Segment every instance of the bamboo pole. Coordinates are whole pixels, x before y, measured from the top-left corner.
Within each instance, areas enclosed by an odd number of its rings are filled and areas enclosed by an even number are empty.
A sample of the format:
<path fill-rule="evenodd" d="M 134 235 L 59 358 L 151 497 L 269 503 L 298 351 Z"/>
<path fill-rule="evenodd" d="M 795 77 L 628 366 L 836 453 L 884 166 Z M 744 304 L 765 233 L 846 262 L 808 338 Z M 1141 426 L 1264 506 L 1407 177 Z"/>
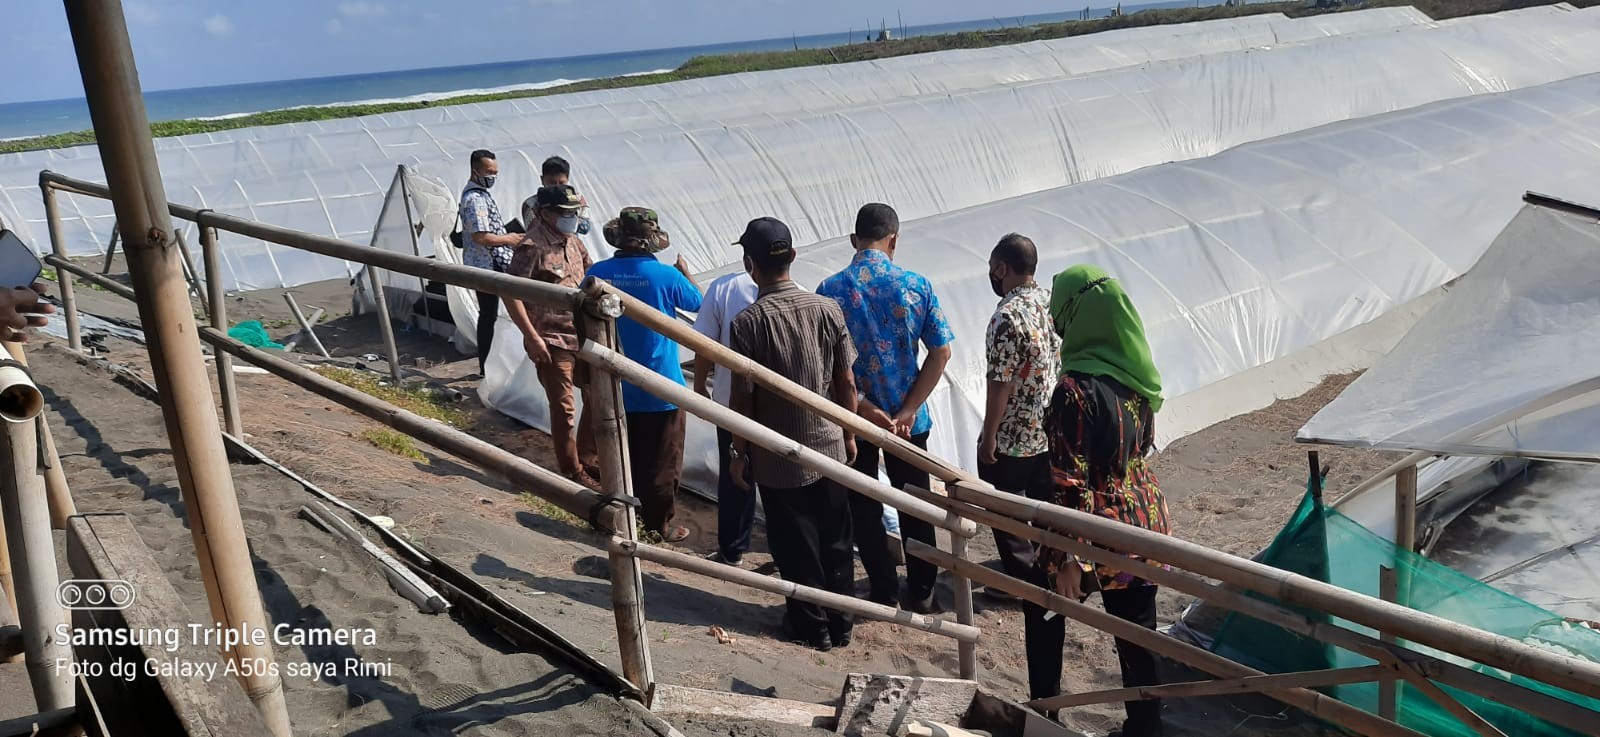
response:
<path fill-rule="evenodd" d="M 978 488 L 959 483 L 948 487 L 956 498 L 1024 522 L 1029 522 L 1113 548 L 1157 560 L 1294 605 L 1313 609 L 1417 643 L 1591 697 L 1600 698 L 1600 665 L 1541 650 L 1510 638 L 1358 594 L 1339 587 L 1234 556 L 1181 539 L 1008 493 Z"/>
<path fill-rule="evenodd" d="M 36 419 L 41 448 L 41 459 L 44 469 L 45 486 L 52 528 L 58 530 L 66 530 L 66 520 L 77 513 L 54 440 L 47 423 L 45 415 L 41 414 Z M 4 342 L 5 347 L 11 357 L 25 368 L 29 365 L 22 343 Z"/>
<path fill-rule="evenodd" d="M 954 572 L 952 581 L 955 597 L 955 606 L 957 621 L 962 625 L 973 626 L 975 622 L 972 582 L 970 578 Z M 958 671 L 961 678 L 971 680 L 976 678 L 976 643 L 963 640 L 958 643 Z M 952 536 L 952 553 L 957 559 L 968 560 L 969 539 L 958 536 Z"/>
<path fill-rule="evenodd" d="M 1378 715 L 1393 720 L 1398 712 L 1398 685 L 1391 679 L 1379 683 Z M 1392 602 L 1396 601 L 1398 580 L 1395 568 L 1379 566 L 1379 586 L 1380 598 L 1385 601 Z M 1380 640 L 1386 644 L 1395 644 L 1395 637 L 1386 633 L 1380 633 Z"/>
<path fill-rule="evenodd" d="M 627 428 L 620 383 L 614 374 L 585 371 L 588 389 L 584 397 L 595 437 L 602 486 L 610 498 L 627 500 L 621 508 L 622 523 L 612 531 L 626 541 L 637 542 L 637 498 L 634 494 L 627 438 Z M 613 610 L 624 676 L 650 698 L 654 690 L 655 680 L 643 606 L 643 581 L 641 568 L 633 557 L 613 551 L 608 558 L 612 584 Z M 583 346 L 609 349 L 618 346 L 615 321 L 619 311 L 614 300 L 599 298 L 574 310 L 574 324 L 582 332 Z"/>
<path fill-rule="evenodd" d="M 204 305 L 209 317 L 209 301 L 206 289 L 201 281 L 192 255 L 181 228 L 174 231 L 176 242 L 182 257 L 183 272 L 190 289 L 200 300 Z"/>
<path fill-rule="evenodd" d="M 1411 685 L 1416 688 L 1453 716 L 1482 737 L 1508 737 L 1502 731 L 1434 684 L 1425 677 L 1408 667 L 1403 667 L 1399 674 Z"/>
<path fill-rule="evenodd" d="M 313 331 L 311 322 L 306 319 L 292 293 L 287 291 L 283 295 L 286 302 L 302 331 L 311 341 L 321 355 L 325 358 L 332 358 Z M 396 368 L 398 364 L 392 361 L 391 368 Z M 382 316 L 386 321 L 387 313 L 383 311 Z M 318 315 L 322 314 L 319 307 Z"/>
<path fill-rule="evenodd" d="M 120 229 L 114 220 L 108 246 L 106 250 L 101 274 L 108 274 L 113 264 L 115 254 L 117 245 L 120 238 Z"/>
<path fill-rule="evenodd" d="M 954 639 L 963 644 L 974 645 L 980 640 L 981 630 L 975 626 L 912 613 L 905 610 L 815 588 L 802 586 L 777 578 L 713 562 L 700 557 L 683 554 L 619 538 L 613 538 L 609 548 L 612 554 L 627 555 L 708 577 L 875 620 L 890 622 Z"/>
<path fill-rule="evenodd" d="M 1224 678 L 1238 678 L 1269 675 L 1193 645 L 1164 636 L 1157 632 L 971 562 L 962 560 L 915 540 L 907 540 L 907 553 L 939 566 L 962 573 L 973 579 L 1157 653 Z M 1333 723 L 1369 737 L 1424 737 L 1417 732 L 1305 688 L 1291 688 L 1263 692 L 1268 696 Z M 1043 699 L 1031 703 L 1037 709 L 1050 709 L 1053 699 Z"/>
<path fill-rule="evenodd" d="M 402 380 L 398 352 L 384 289 L 378 269 L 370 265 L 366 268 L 372 293 L 378 307 L 376 312 L 381 334 L 383 338 L 390 369 L 391 378 L 397 387 Z M 392 198 L 385 197 L 379 214 L 378 223 L 385 222 Z M 374 227 L 369 246 L 374 250 L 383 250 L 378 245 L 379 230 Z M 402 177 L 402 169 L 398 167 L 389 187 L 390 192 Z"/>
<path fill-rule="evenodd" d="M 1150 699 L 1225 696 L 1295 688 L 1320 688 L 1379 680 L 1391 681 L 1397 677 L 1393 669 L 1383 666 L 1374 665 L 1355 667 L 1193 682 L 1155 686 L 1123 688 L 1060 696 L 1024 704 L 1033 708 L 1045 710 Z"/>
<path fill-rule="evenodd" d="M 1013 535 L 1101 563 L 1123 567 L 1152 582 L 1185 593 L 1295 633 L 1366 655 L 1388 666 L 1405 663 L 1439 682 L 1497 701 L 1581 733 L 1600 736 L 1600 714 L 1583 707 L 1435 657 L 1390 645 L 1371 637 L 1206 581 L 1194 575 L 1132 559 L 1105 549 L 928 491 L 908 487 L 916 496 Z"/>
<path fill-rule="evenodd" d="M 52 254 L 61 259 L 67 259 L 67 254 L 61 231 L 56 190 L 48 184 L 45 172 L 41 172 L 40 186 L 43 199 L 48 231 L 52 246 Z M 73 351 L 81 352 L 83 349 L 74 289 L 70 275 L 60 273 L 58 268 L 58 282 L 65 319 L 69 346 Z"/>
<path fill-rule="evenodd" d="M 1411 465 L 1401 469 L 1396 475 L 1395 512 L 1396 530 L 1394 544 L 1402 550 L 1415 553 L 1417 545 L 1416 535 L 1417 513 L 1417 466 Z M 1403 596 L 1399 602 L 1403 603 Z"/>
<path fill-rule="evenodd" d="M 134 291 L 128 286 L 104 276 L 99 275 L 75 263 L 59 257 L 54 254 L 44 256 L 42 260 L 47 264 L 61 272 L 73 275 L 118 296 L 131 301 L 136 301 Z"/>
<path fill-rule="evenodd" d="M 976 526 L 970 521 L 861 474 L 843 463 L 805 446 L 684 387 L 609 349 L 590 343 L 579 352 L 579 357 L 597 368 L 621 377 L 647 392 L 672 403 L 755 444 L 868 497 L 889 505 L 904 513 L 951 531 L 952 535 L 969 538 L 975 534 Z"/>
<path fill-rule="evenodd" d="M 0 643 L 0 663 L 10 663 L 21 662 L 23 653 L 20 643 L 20 629 L 18 629 L 18 613 L 16 609 L 16 596 L 3 513 L 0 516 L 0 600 L 0 634 L 0 642 L 14 636 L 18 641 L 14 650 L 10 649 L 7 643 Z"/>
<path fill-rule="evenodd" d="M 277 675 L 272 648 L 253 634 L 268 627 L 202 357 L 194 317 L 177 249 L 130 42 L 119 0 L 81 0 L 64 3 L 111 199 L 122 232 L 135 235 L 122 239 L 175 461 L 180 486 L 214 620 L 251 637 L 227 653 L 230 660 L 258 666 L 241 672 L 241 683 L 275 736 L 292 735 L 281 680 Z"/>
<path fill-rule="evenodd" d="M 215 229 L 201 222 L 196 222 L 200 232 L 199 239 L 208 287 L 207 293 L 210 306 L 208 318 L 211 327 L 225 335 L 229 328 L 226 305 L 226 293 L 223 287 L 219 248 Z M 214 355 L 224 426 L 228 434 L 241 440 L 244 436 L 240 411 L 240 404 L 233 367 L 233 357 L 225 352 L 214 350 Z"/>
<path fill-rule="evenodd" d="M 0 436 L 0 514 L 8 534 L 6 544 L 14 567 L 17 619 L 21 630 L 26 668 L 38 710 L 49 711 L 74 705 L 71 671 L 57 665 L 72 660 L 69 647 L 52 636 L 56 627 L 67 620 L 57 597 L 59 579 L 44 480 L 41 472 L 36 420 L 44 401 L 24 369 L 9 362 L 0 371 L 0 384 L 8 398 L 30 394 L 31 412 L 25 412 L 26 418 L 8 412 Z"/>
<path fill-rule="evenodd" d="M 501 448 L 443 424 L 414 414 L 268 352 L 239 343 L 214 328 L 207 327 L 200 330 L 200 337 L 219 351 L 228 353 L 305 389 L 443 451 L 474 464 L 489 474 L 527 488 L 536 495 L 579 517 L 590 520 L 608 533 L 619 529 L 620 519 L 606 497 Z"/>

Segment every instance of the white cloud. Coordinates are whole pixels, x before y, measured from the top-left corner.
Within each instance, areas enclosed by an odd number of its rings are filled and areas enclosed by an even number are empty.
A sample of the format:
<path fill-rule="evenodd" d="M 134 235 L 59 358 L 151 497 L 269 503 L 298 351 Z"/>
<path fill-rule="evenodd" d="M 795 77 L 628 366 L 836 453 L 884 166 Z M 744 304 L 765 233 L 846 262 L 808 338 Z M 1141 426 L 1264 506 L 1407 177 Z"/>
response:
<path fill-rule="evenodd" d="M 388 8 L 382 3 L 363 0 L 355 0 L 338 3 L 338 13 L 348 18 L 374 18 L 388 15 Z"/>
<path fill-rule="evenodd" d="M 148 3 L 135 0 L 131 0 L 124 4 L 124 14 L 128 21 L 135 24 L 148 25 L 153 24 L 160 19 L 160 13 Z"/>
<path fill-rule="evenodd" d="M 233 29 L 233 25 L 229 19 L 224 15 L 218 14 L 205 19 L 204 24 L 205 30 L 211 34 L 220 36 L 230 34 Z"/>
<path fill-rule="evenodd" d="M 343 23 L 337 18 L 331 18 L 326 21 L 324 26 L 325 30 L 328 34 L 335 35 L 342 33 L 343 29 Z"/>

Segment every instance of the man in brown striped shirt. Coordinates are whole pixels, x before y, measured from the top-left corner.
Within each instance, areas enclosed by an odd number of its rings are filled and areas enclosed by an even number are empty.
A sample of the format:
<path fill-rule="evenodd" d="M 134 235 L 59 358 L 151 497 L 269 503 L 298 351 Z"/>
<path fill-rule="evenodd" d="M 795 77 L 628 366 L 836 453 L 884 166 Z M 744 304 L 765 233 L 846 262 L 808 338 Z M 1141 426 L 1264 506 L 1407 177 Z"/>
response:
<path fill-rule="evenodd" d="M 795 254 L 789 229 L 774 217 L 752 220 L 737 244 L 743 246 L 745 267 L 759 288 L 759 299 L 740 313 L 730 327 L 729 347 L 804 387 L 853 411 L 857 400 L 853 372 L 856 353 L 839 306 L 835 301 L 803 290 L 788 277 Z M 818 473 L 775 454 L 750 446 L 746 439 L 735 437 L 730 452 L 730 476 L 743 488 L 747 465 L 757 485 L 766 515 L 769 547 L 783 580 L 850 596 L 854 587 L 851 521 L 847 491 Z M 742 378 L 736 380 L 730 400 L 730 408 L 812 449 L 847 464 L 855 460 L 855 440 L 836 425 Z M 823 651 L 850 644 L 852 625 L 851 615 L 789 598 L 784 623 L 786 637 Z"/>

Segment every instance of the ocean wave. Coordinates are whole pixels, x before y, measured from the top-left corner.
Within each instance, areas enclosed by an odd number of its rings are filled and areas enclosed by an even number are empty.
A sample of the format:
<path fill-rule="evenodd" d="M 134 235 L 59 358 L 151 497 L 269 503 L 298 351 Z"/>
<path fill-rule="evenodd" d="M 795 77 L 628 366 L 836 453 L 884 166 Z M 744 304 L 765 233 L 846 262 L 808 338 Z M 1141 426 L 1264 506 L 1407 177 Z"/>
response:
<path fill-rule="evenodd" d="M 234 119 L 267 112 L 304 109 L 432 102 L 470 96 L 490 95 L 539 90 L 590 81 L 596 78 L 567 79 L 563 78 L 533 83 L 526 83 L 494 87 L 462 89 L 442 92 L 431 92 L 399 97 L 365 99 L 280 108 L 264 111 L 245 112 L 190 118 L 196 121 L 212 121 Z M 617 77 L 635 77 L 666 73 L 674 70 L 669 68 L 615 75 Z"/>

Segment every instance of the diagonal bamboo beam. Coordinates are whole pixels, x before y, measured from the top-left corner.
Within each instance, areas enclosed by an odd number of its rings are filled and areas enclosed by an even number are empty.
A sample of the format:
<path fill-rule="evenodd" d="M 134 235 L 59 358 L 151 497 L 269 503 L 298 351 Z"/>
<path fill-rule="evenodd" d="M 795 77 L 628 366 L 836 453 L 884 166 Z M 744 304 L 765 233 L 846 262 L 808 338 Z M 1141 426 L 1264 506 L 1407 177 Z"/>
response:
<path fill-rule="evenodd" d="M 1407 664 L 1399 669 L 1400 676 L 1409 684 L 1420 691 L 1482 737 L 1507 737 L 1505 733 L 1438 687 L 1413 666 Z"/>

